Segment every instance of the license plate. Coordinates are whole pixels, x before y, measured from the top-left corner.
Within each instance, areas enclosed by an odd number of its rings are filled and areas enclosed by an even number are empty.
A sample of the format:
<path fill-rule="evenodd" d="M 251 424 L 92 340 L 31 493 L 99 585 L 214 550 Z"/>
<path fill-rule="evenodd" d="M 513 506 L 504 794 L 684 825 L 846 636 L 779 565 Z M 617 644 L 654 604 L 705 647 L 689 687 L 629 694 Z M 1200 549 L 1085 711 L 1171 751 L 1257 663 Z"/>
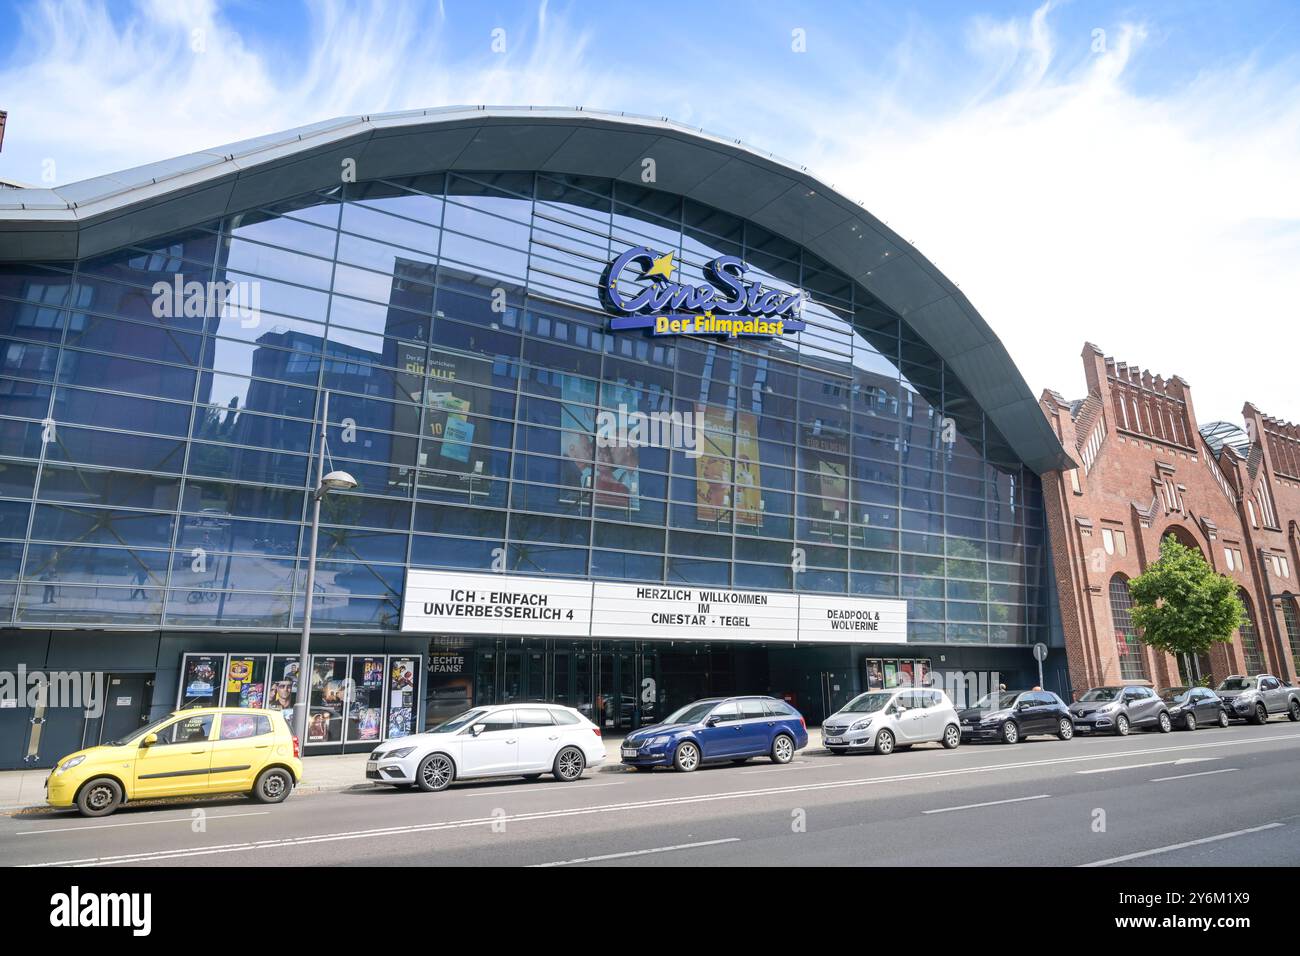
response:
<path fill-rule="evenodd" d="M 828 737 L 824 739 L 824 743 L 829 744 L 838 744 L 842 743 L 842 738 L 838 737 Z"/>
<path fill-rule="evenodd" d="M 366 765 L 366 772 L 373 772 L 377 770 L 377 761 L 368 761 Z"/>
<path fill-rule="evenodd" d="M 635 749 L 629 748 L 623 748 L 621 752 L 623 757 L 636 757 L 639 751 Z"/>
<path fill-rule="evenodd" d="M 1091 731 L 1092 727 L 1089 725 L 1078 724 L 1075 727 L 1076 732 L 1086 733 Z"/>

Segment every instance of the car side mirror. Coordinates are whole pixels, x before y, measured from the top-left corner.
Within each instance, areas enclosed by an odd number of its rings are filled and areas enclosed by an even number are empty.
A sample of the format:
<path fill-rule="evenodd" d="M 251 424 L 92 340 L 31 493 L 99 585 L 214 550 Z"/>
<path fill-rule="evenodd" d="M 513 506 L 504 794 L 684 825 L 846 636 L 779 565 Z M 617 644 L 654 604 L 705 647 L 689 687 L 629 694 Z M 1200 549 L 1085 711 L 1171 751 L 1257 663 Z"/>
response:
<path fill-rule="evenodd" d="M 480 723 L 478 724 L 474 724 L 471 728 L 471 734 L 476 737 L 483 733 L 486 728 L 485 724 Z"/>
<path fill-rule="evenodd" d="M 713 727 L 718 725 L 721 722 L 722 718 L 718 716 L 711 716 L 706 719 L 705 725 L 709 727 Z"/>
<path fill-rule="evenodd" d="M 149 747 L 155 745 L 158 740 L 157 734 L 153 733 L 149 733 L 141 740 L 141 747 Z"/>
<path fill-rule="evenodd" d="M 1026 701 L 1022 701 L 1017 704 L 1017 710 L 1027 710 L 1031 706 L 1030 702 Z"/>

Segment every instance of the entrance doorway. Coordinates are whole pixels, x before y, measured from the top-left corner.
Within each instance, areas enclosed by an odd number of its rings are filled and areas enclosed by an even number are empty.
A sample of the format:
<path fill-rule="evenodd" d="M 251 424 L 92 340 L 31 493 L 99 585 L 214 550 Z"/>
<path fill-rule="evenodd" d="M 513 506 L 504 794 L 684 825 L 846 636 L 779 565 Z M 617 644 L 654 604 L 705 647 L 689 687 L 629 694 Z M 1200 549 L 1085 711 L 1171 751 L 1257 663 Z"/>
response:
<path fill-rule="evenodd" d="M 475 705 L 547 701 L 575 708 L 607 733 L 623 734 L 661 719 L 662 704 L 656 651 L 637 650 L 633 645 L 549 644 L 539 642 L 510 647 L 479 647 L 475 652 L 473 700 Z"/>
<path fill-rule="evenodd" d="M 125 738 L 148 722 L 152 701 L 154 678 L 152 674 L 109 674 L 106 679 L 106 697 L 103 716 L 98 721 L 87 721 L 86 745 L 105 743 Z"/>

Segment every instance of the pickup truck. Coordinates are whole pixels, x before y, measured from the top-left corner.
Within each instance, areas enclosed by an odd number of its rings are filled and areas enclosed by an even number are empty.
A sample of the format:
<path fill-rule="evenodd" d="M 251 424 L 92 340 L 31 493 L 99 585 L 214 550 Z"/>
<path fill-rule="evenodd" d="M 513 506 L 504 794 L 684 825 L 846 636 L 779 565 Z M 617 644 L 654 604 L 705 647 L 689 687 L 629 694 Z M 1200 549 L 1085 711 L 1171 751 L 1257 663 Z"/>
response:
<path fill-rule="evenodd" d="M 1254 676 L 1233 675 L 1226 678 L 1216 689 L 1226 711 L 1230 717 L 1256 724 L 1264 724 L 1271 715 L 1286 714 L 1291 721 L 1300 721 L 1300 688 L 1283 682 L 1271 674 L 1259 674 Z"/>

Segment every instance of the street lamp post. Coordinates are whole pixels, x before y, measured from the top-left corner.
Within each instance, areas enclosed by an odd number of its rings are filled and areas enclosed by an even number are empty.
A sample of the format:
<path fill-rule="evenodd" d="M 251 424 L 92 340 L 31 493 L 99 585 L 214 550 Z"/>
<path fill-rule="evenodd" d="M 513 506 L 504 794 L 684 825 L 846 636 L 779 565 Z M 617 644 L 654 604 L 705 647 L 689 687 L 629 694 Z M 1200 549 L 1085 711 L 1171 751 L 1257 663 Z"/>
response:
<path fill-rule="evenodd" d="M 317 457 L 316 485 L 312 495 L 312 522 L 305 593 L 305 601 L 299 653 L 298 688 L 295 706 L 295 733 L 304 748 L 307 740 L 308 711 L 310 690 L 309 648 L 321 505 L 322 499 L 332 490 L 350 490 L 357 487 L 357 481 L 347 472 L 336 470 L 324 474 L 328 422 L 329 392 L 323 394 L 320 436 L 320 446 Z"/>

